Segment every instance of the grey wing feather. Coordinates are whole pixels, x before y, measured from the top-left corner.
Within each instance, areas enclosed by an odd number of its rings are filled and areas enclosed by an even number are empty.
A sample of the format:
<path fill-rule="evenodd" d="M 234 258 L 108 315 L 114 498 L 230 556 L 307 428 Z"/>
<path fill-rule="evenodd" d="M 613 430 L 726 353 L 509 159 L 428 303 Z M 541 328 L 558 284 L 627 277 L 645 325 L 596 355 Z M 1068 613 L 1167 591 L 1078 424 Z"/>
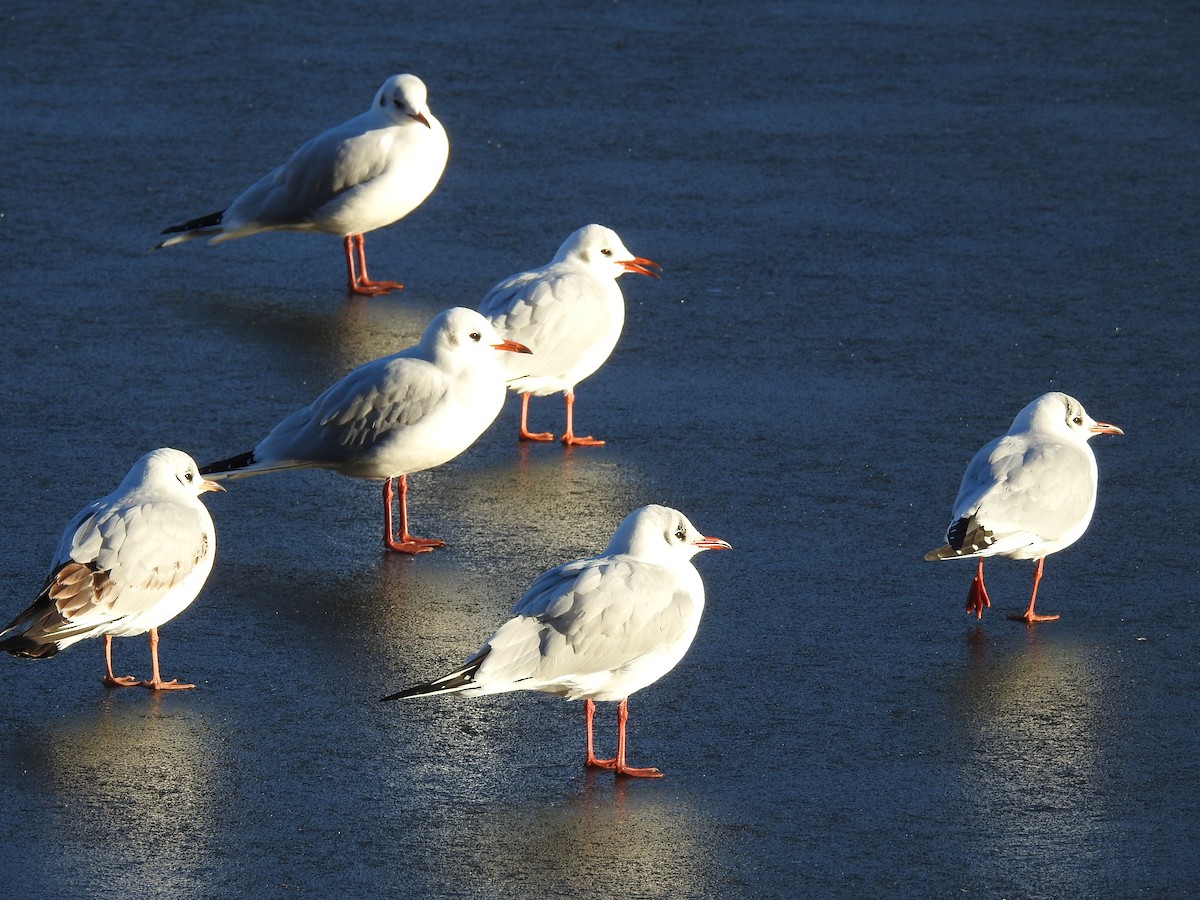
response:
<path fill-rule="evenodd" d="M 568 371 L 595 342 L 597 335 L 606 333 L 609 327 L 608 312 L 603 295 L 588 289 L 596 287 L 583 276 L 568 272 L 530 286 L 529 280 L 511 279 L 506 290 L 498 289 L 487 297 L 479 310 L 493 321 L 505 336 L 528 346 L 534 353 L 517 360 L 505 355 L 506 368 L 513 373 L 529 371 L 538 374 L 553 374 Z"/>
<path fill-rule="evenodd" d="M 539 578 L 516 608 L 528 610 L 504 625 L 488 643 L 494 652 L 484 661 L 480 677 L 491 666 L 485 676 L 518 681 L 525 677 L 544 682 L 576 675 L 618 671 L 643 656 L 682 639 L 695 599 L 679 588 L 673 573 L 659 566 L 633 565 L 626 559 L 585 560 L 558 567 Z M 554 575 L 553 591 L 548 579 L 535 596 L 530 596 L 547 575 Z"/>
<path fill-rule="evenodd" d="M 1016 532 L 1027 532 L 1042 538 L 1052 539 L 1066 532 L 1086 513 L 1094 494 L 1086 459 L 1076 447 L 1060 443 L 1030 443 L 1001 438 L 984 447 L 968 465 L 954 509 L 955 522 L 963 519 L 974 520 L 999 537 Z"/>
<path fill-rule="evenodd" d="M 421 421 L 448 392 L 449 384 L 437 368 L 425 360 L 394 356 L 364 364 L 333 385 L 308 406 L 281 421 L 254 451 L 256 460 L 271 462 L 293 459 L 336 464 L 356 455 L 392 430 L 406 427 Z"/>
<path fill-rule="evenodd" d="M 314 137 L 297 149 L 287 161 L 260 179 L 233 202 L 226 214 L 226 221 L 236 224 L 251 221 L 266 225 L 282 225 L 306 222 L 323 206 L 343 192 L 370 181 L 387 169 L 388 157 L 377 149 L 382 138 L 381 129 L 366 129 L 368 112 L 335 128 Z"/>

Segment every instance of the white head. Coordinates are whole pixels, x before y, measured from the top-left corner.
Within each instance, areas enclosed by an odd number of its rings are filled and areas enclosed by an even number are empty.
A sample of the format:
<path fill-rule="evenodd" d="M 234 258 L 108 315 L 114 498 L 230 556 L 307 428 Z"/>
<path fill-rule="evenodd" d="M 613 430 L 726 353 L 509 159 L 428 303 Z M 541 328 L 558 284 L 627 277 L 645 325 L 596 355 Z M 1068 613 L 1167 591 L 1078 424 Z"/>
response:
<path fill-rule="evenodd" d="M 499 367 L 497 352 L 531 353 L 530 349 L 517 342 L 505 339 L 499 334 L 489 320 L 476 311 L 460 307 L 451 307 L 436 315 L 427 326 L 417 347 L 423 357 L 447 368 L 458 368 L 472 361 L 487 360 Z"/>
<path fill-rule="evenodd" d="M 657 277 L 661 267 L 653 261 L 635 256 L 627 249 L 614 231 L 601 225 L 591 224 L 576 230 L 562 243 L 551 264 L 569 261 L 581 263 L 589 268 L 599 277 L 607 277 L 615 279 L 626 272 L 630 272 Z"/>
<path fill-rule="evenodd" d="M 1096 434 L 1124 434 L 1121 429 L 1113 425 L 1092 419 L 1078 400 L 1062 392 L 1049 392 L 1029 403 L 1015 418 L 1009 433 L 1036 432 L 1071 438 L 1081 443 L 1085 443 Z"/>
<path fill-rule="evenodd" d="M 187 453 L 169 448 L 161 448 L 147 453 L 133 465 L 120 485 L 124 489 L 149 489 L 194 498 L 203 492 L 214 491 L 224 492 L 224 488 L 215 482 L 206 480 L 200 474 L 196 463 Z"/>
<path fill-rule="evenodd" d="M 430 128 L 429 118 L 432 114 L 427 107 L 427 89 L 423 82 L 416 76 L 409 74 L 400 74 L 389 77 L 377 91 L 372 104 L 372 109 L 378 109 L 398 124 L 413 121 Z"/>
<path fill-rule="evenodd" d="M 658 505 L 647 505 L 632 512 L 621 522 L 610 541 L 605 554 L 624 554 L 664 564 L 686 561 L 701 551 L 712 549 L 731 549 L 730 545 L 722 539 L 702 535 L 680 511 Z"/>

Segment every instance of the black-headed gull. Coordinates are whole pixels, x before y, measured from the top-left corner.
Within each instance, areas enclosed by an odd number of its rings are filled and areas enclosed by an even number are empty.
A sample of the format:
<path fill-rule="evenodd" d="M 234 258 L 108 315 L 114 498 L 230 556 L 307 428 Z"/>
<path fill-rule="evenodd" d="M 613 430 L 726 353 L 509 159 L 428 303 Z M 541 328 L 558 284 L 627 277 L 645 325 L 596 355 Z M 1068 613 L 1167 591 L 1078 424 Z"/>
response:
<path fill-rule="evenodd" d="M 500 366 L 498 351 L 531 352 L 519 343 L 501 338 L 486 319 L 469 308 L 451 308 L 436 315 L 426 328 L 419 343 L 398 353 L 362 364 L 327 389 L 309 405 L 282 420 L 251 451 L 204 466 L 200 471 L 214 479 L 237 478 L 290 469 L 323 468 L 356 478 L 384 480 L 384 544 L 391 550 L 408 553 L 426 552 L 445 544 L 442 540 L 413 537 L 409 532 L 406 507 L 407 475 L 441 465 L 465 451 L 497 417 L 505 397 L 505 375 Z M 392 528 L 394 488 L 399 487 L 400 536 Z"/>
<path fill-rule="evenodd" d="M 965 608 L 980 618 L 984 607 L 991 605 L 983 581 L 983 559 L 992 556 L 1036 560 L 1032 592 L 1026 612 L 1006 617 L 1028 623 L 1057 620 L 1059 615 L 1037 615 L 1034 608 L 1045 557 L 1073 544 L 1085 533 L 1096 504 L 1097 464 L 1088 439 L 1097 434 L 1124 434 L 1119 427 L 1092 419 L 1077 399 L 1060 392 L 1050 392 L 1029 403 L 1016 417 L 1007 433 L 980 448 L 966 469 L 953 509 L 946 545 L 925 555 L 927 560 L 977 557 L 978 563 Z"/>
<path fill-rule="evenodd" d="M 0 649 L 19 657 L 46 658 L 83 639 L 104 636 L 105 684 L 111 686 L 141 685 L 156 690 L 189 689 L 195 685 L 161 679 L 158 658 L 158 627 L 178 615 L 194 601 L 211 571 L 216 547 L 214 524 L 206 508 L 198 499 L 201 492 L 224 490 L 219 485 L 203 479 L 190 455 L 165 447 L 146 454 L 134 464 L 115 492 L 84 507 L 66 527 L 54 556 L 49 576 L 33 603 L 0 634 Z M 112 674 L 111 639 L 148 633 L 153 676 L 147 681 Z"/>
<path fill-rule="evenodd" d="M 562 564 L 538 576 L 512 610 L 515 617 L 506 622 L 463 665 L 443 677 L 381 698 L 385 701 L 441 693 L 480 695 L 523 690 L 535 690 L 585 702 L 586 740 L 585 764 L 633 776 L 662 777 L 658 769 L 629 767 L 625 761 L 628 696 L 664 676 L 682 659 L 697 632 L 704 604 L 704 584 L 690 559 L 702 550 L 731 548 L 723 539 L 701 535 L 680 511 L 652 504 L 631 512 L 620 524 L 603 554 Z M 592 729 L 595 701 L 619 701 L 616 757 L 600 760 L 594 754 Z"/>
<path fill-rule="evenodd" d="M 566 425 L 561 441 L 565 445 L 598 446 L 605 442 L 589 436 L 577 437 L 573 430 L 574 386 L 595 371 L 608 359 L 621 334 L 625 313 L 624 299 L 615 279 L 629 271 L 658 278 L 659 264 L 632 254 L 613 230 L 593 223 L 577 230 L 564 241 L 548 265 L 508 277 L 493 287 L 478 306 L 502 335 L 528 345 L 534 352 L 532 357 L 504 361 L 511 378 L 510 387 L 521 395 L 519 438 L 528 441 L 552 441 L 552 433 L 531 433 L 527 426 L 529 397 L 565 393 Z"/>
<path fill-rule="evenodd" d="M 156 245 L 158 249 L 207 235 L 212 243 L 268 231 L 316 231 L 343 236 L 350 291 L 371 296 L 404 287 L 396 281 L 372 281 L 367 274 L 363 234 L 391 224 L 409 214 L 427 198 L 442 176 L 448 157 L 448 140 L 445 130 L 427 106 L 427 86 L 413 74 L 390 76 L 376 93 L 369 110 L 307 141 L 283 164 L 255 182 L 222 211 L 166 228 L 162 233 L 175 235 Z"/>

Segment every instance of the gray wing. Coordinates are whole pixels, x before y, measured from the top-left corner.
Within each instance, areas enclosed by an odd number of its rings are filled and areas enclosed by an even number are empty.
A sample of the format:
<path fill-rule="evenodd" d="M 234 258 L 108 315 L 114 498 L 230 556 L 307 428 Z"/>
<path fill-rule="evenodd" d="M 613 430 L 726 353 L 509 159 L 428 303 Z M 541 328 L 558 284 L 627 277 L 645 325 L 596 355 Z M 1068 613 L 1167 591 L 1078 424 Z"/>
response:
<path fill-rule="evenodd" d="M 365 363 L 330 387 L 308 406 L 281 421 L 254 451 L 255 461 L 267 464 L 288 460 L 336 464 L 355 457 L 394 430 L 408 427 L 422 420 L 449 392 L 450 386 L 444 374 L 433 364 L 421 359 L 394 356 Z"/>
<path fill-rule="evenodd" d="M 502 626 L 486 645 L 491 649 L 476 678 L 483 684 L 498 681 L 513 683 L 529 679 L 545 683 L 577 675 L 617 671 L 646 655 L 674 645 L 683 638 L 697 600 L 680 586 L 675 574 L 666 568 L 619 558 L 597 558 L 565 564 L 541 576 L 517 605 L 518 616 Z"/>
<path fill-rule="evenodd" d="M 241 194 L 230 206 L 224 220 L 234 226 L 252 222 L 273 226 L 303 223 L 310 220 L 319 209 L 345 191 L 366 183 L 380 175 L 387 169 L 390 159 L 385 138 L 386 128 L 369 111 L 311 139 L 295 151 L 288 161 L 266 175 Z"/>
<path fill-rule="evenodd" d="M 519 360 L 507 358 L 518 354 L 506 354 L 503 362 L 511 373 L 557 374 L 569 371 L 594 344 L 598 335 L 607 333 L 609 314 L 602 291 L 592 278 L 569 272 L 538 280 L 514 278 L 494 289 L 480 306 L 481 313 L 490 318 L 504 336 L 528 346 L 533 352 Z"/>
<path fill-rule="evenodd" d="M 213 553 L 205 512 L 176 503 L 151 501 L 113 506 L 107 498 L 85 507 L 64 533 L 47 580 L 31 606 L 8 627 L 18 628 L 34 643 L 59 641 L 149 609 Z"/>
<path fill-rule="evenodd" d="M 1005 436 L 988 444 L 974 457 L 965 474 L 954 509 L 953 533 L 957 524 L 965 522 L 967 529 L 977 526 L 991 533 L 990 544 L 1012 535 L 1028 534 L 1040 539 L 1054 539 L 1076 526 L 1092 504 L 1095 491 L 1087 458 L 1080 449 L 1067 443 L 1049 442 L 1030 442 Z"/>

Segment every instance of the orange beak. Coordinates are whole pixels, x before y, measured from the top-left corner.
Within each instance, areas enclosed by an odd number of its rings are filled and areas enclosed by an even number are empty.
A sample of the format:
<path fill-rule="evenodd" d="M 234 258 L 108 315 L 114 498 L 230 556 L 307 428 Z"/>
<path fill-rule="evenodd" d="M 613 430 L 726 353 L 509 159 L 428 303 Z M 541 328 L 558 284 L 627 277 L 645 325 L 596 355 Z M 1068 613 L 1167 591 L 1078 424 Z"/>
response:
<path fill-rule="evenodd" d="M 653 261 L 645 258 L 636 257 L 631 260 L 623 261 L 620 264 L 626 272 L 630 272 L 658 278 L 661 272 L 661 266 Z"/>
<path fill-rule="evenodd" d="M 1124 435 L 1123 430 L 1116 426 L 1105 422 L 1097 422 L 1095 426 L 1090 429 L 1090 432 L 1097 433 Z"/>
<path fill-rule="evenodd" d="M 202 480 L 201 483 L 200 488 L 202 492 L 226 492 L 226 489 L 220 484 L 214 481 L 208 480 Z"/>
<path fill-rule="evenodd" d="M 693 543 L 701 550 L 724 549 L 732 549 L 731 545 L 727 542 L 717 537 L 705 536 Z"/>
<path fill-rule="evenodd" d="M 419 112 L 415 114 L 411 114 L 410 117 L 419 122 L 423 124 L 428 128 L 432 128 L 428 120 L 422 113 Z"/>
<path fill-rule="evenodd" d="M 527 354 L 532 354 L 532 351 L 524 345 L 511 340 L 503 340 L 502 342 L 490 345 L 495 349 L 504 351 L 508 351 Z"/>

